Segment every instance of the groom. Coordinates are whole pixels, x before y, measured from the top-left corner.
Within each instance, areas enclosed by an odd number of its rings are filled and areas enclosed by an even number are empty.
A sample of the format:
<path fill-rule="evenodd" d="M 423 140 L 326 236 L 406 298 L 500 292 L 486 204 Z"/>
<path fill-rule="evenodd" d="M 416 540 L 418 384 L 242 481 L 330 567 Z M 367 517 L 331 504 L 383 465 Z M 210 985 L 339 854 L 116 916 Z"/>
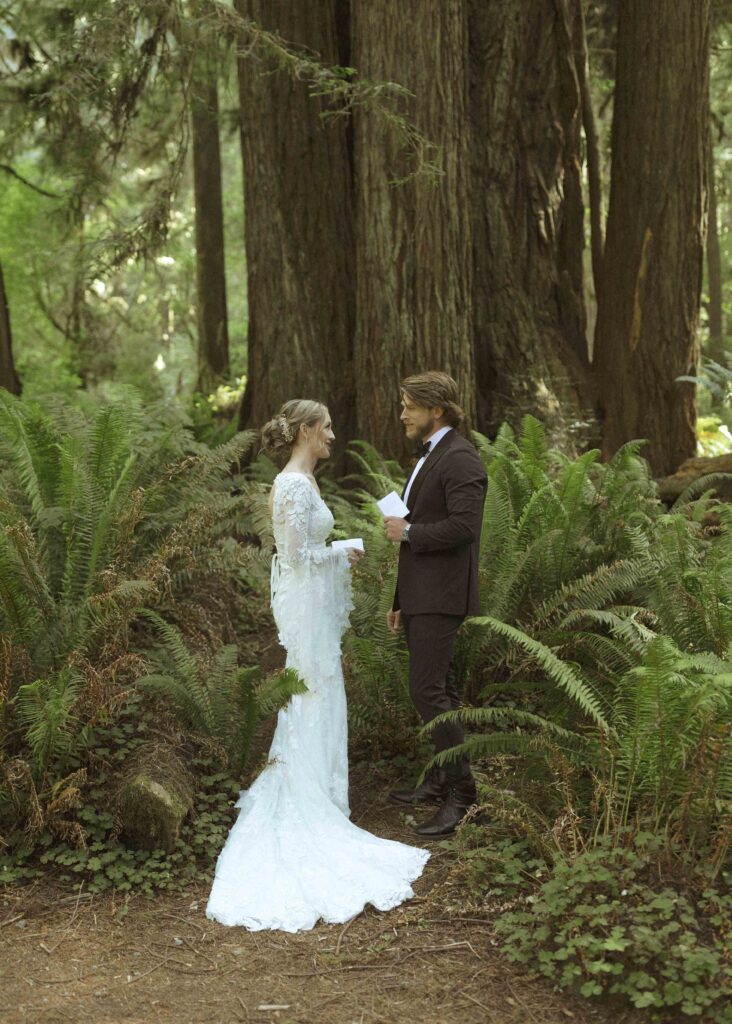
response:
<path fill-rule="evenodd" d="M 401 383 L 402 411 L 400 417 L 408 438 L 418 443 L 418 458 L 402 497 L 410 512 L 406 518 L 387 517 L 384 524 L 387 538 L 400 544 L 397 586 L 392 610 L 387 613 L 387 626 L 395 634 L 403 628 L 409 652 L 409 686 L 412 699 L 425 724 L 442 712 L 460 707 L 452 661 L 457 631 L 465 616 L 479 614 L 478 581 L 479 542 L 487 483 L 485 468 L 473 445 L 455 430 L 464 419 L 456 383 L 447 373 L 432 371 L 405 378 Z M 439 836 L 452 833 L 469 808 L 476 803 L 476 786 L 466 757 L 431 773 L 418 788 L 392 791 L 391 799 L 401 804 L 441 803 L 435 815 L 414 830 L 421 836 Z M 437 752 L 463 743 L 463 727 L 457 722 L 437 726 L 431 735 Z"/>

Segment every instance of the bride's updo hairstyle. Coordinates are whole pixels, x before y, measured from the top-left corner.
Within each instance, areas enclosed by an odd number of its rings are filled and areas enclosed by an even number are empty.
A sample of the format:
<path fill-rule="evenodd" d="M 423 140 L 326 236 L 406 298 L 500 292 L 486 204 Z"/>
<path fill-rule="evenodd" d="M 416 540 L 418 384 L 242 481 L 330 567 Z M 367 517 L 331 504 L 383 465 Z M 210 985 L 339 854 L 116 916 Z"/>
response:
<path fill-rule="evenodd" d="M 262 449 L 275 460 L 284 464 L 289 458 L 298 437 L 301 425 L 313 427 L 324 421 L 327 415 L 326 406 L 317 401 L 302 399 L 293 399 L 284 403 L 276 415 L 261 428 Z"/>

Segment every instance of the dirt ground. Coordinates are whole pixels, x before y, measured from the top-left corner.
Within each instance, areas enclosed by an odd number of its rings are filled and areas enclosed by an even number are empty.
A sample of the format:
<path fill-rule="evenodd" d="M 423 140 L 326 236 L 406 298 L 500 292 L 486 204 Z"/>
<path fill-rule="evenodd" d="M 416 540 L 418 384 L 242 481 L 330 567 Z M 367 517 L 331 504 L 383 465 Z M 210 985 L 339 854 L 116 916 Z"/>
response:
<path fill-rule="evenodd" d="M 212 923 L 204 917 L 207 885 L 191 886 L 184 894 L 132 897 L 127 903 L 109 894 L 90 896 L 82 886 L 73 892 L 44 882 L 0 892 L 0 1019 L 7 1024 L 60 1024 L 68 1022 L 147 1024 L 373 1024 L 552 1024 L 637 1021 L 634 1017 L 604 1010 L 553 992 L 544 982 L 528 980 L 504 961 L 496 949 L 490 921 L 458 909 L 461 895 L 450 876 L 451 853 L 436 847 L 423 877 L 415 885 L 416 898 L 386 914 L 369 908 L 346 925 L 319 925 L 309 933 L 249 932 Z M 415 841 L 401 811 L 388 803 L 385 789 L 352 794 L 355 820 L 376 833 L 409 842 Z"/>

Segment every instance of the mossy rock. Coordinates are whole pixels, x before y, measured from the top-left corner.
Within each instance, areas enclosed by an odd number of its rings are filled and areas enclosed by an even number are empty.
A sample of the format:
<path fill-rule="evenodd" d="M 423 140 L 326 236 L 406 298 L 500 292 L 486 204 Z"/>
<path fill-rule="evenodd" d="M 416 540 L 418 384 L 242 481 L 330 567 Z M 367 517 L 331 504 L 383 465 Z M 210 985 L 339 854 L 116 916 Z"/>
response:
<path fill-rule="evenodd" d="M 117 796 L 117 809 L 121 824 L 121 835 L 124 841 L 133 848 L 149 851 L 161 849 L 171 853 L 179 836 L 182 823 L 193 807 L 193 791 L 190 777 L 181 760 L 172 749 L 156 744 L 142 750 L 120 784 Z"/>

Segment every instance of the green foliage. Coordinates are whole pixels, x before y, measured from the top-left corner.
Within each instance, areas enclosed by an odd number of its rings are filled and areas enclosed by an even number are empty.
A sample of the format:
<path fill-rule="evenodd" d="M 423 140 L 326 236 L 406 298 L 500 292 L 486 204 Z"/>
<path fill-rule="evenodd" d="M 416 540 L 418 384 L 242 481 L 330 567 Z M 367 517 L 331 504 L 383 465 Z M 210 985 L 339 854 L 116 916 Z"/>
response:
<path fill-rule="evenodd" d="M 23 882 L 52 873 L 60 882 L 84 882 L 89 891 L 145 892 L 181 888 L 193 880 L 210 880 L 216 859 L 232 824 L 232 803 L 239 796 L 240 782 L 221 766 L 220 751 L 215 743 L 187 739 L 182 755 L 196 781 L 193 812 L 184 820 L 174 849 L 169 855 L 160 850 L 150 853 L 131 849 L 119 840 L 121 822 L 116 818 L 115 803 L 121 775 L 151 737 L 158 742 L 165 719 L 139 694 L 133 694 L 115 722 L 99 726 L 86 757 L 92 767 L 89 780 L 82 771 L 54 786 L 49 794 L 59 813 L 46 813 L 33 836 L 17 822 L 8 827 L 0 855 L 0 884 Z M 8 793 L 0 788 L 0 822 L 8 818 Z M 73 808 L 74 821 L 64 817 Z"/>
<path fill-rule="evenodd" d="M 409 695 L 407 671 L 408 659 L 403 637 L 390 633 L 386 626 L 386 613 L 392 606 L 396 582 L 397 546 L 385 538 L 382 516 L 374 501 L 392 489 L 402 490 L 403 472 L 397 463 L 385 459 L 367 442 L 357 441 L 349 444 L 349 454 L 358 470 L 343 481 L 348 487 L 324 487 L 326 498 L 335 515 L 337 536 L 344 538 L 358 536 L 363 537 L 366 555 L 352 571 L 354 608 L 350 617 L 351 628 L 345 636 L 343 645 L 349 701 L 349 732 L 355 745 L 369 750 L 372 757 L 378 759 L 386 752 L 400 754 L 416 745 L 415 714 Z"/>
<path fill-rule="evenodd" d="M 248 494 L 231 495 L 225 477 L 254 440 L 252 433 L 239 434 L 213 451 L 194 444 L 181 422 L 169 418 L 164 408 L 144 410 L 137 396 L 131 391 L 124 402 L 104 404 L 89 418 L 61 403 L 51 412 L 0 394 L 0 470 L 5 464 L 3 500 L 0 505 L 0 627 L 12 641 L 24 645 L 36 669 L 58 669 L 70 651 L 91 657 L 117 633 L 124 630 L 137 608 L 156 599 L 162 585 L 177 587 L 194 572 L 220 570 L 219 555 L 231 552 L 225 533 L 247 523 Z"/>
<path fill-rule="evenodd" d="M 264 680 L 260 667 L 242 668 L 237 665 L 237 648 L 233 645 L 223 645 L 208 662 L 196 658 L 188 651 L 182 632 L 153 612 L 147 611 L 144 615 L 155 625 L 163 645 L 150 656 L 152 661 L 170 664 L 170 672 L 143 676 L 136 681 L 136 686 L 148 692 L 171 700 L 185 725 L 216 740 L 227 754 L 228 765 L 233 772 L 242 772 L 255 731 L 262 718 L 278 710 L 294 695 L 307 692 L 307 688 L 293 669 L 285 669 Z"/>
<path fill-rule="evenodd" d="M 0 885 L 35 879 L 52 871 L 61 882 L 85 882 L 86 890 L 96 893 L 111 889 L 122 893 L 131 892 L 152 894 L 156 891 L 184 888 L 190 881 L 210 881 L 216 861 L 232 823 L 231 804 L 239 794 L 239 784 L 225 771 L 217 770 L 215 758 L 198 756 L 191 759 L 191 767 L 196 772 L 197 784 L 193 813 L 182 823 L 180 836 L 171 854 L 160 850 L 150 852 L 131 850 L 117 838 L 118 824 L 108 806 L 110 773 L 104 770 L 96 772 L 95 783 L 87 792 L 85 801 L 77 813 L 85 831 L 85 842 L 81 846 L 62 840 L 49 829 L 42 832 L 33 851 L 24 848 L 20 834 L 11 835 L 8 847 L 0 856 Z M 112 754 L 112 762 L 122 767 L 122 746 Z"/>
<path fill-rule="evenodd" d="M 180 413 L 165 404 L 144 407 L 138 394 L 130 389 L 123 400 L 102 404 L 87 413 L 58 399 L 41 405 L 0 393 L 0 718 L 0 832 L 24 824 L 27 845 L 48 826 L 64 838 L 81 836 L 72 814 L 80 797 L 81 780 L 99 729 L 113 722 L 128 704 L 134 679 L 149 671 L 145 651 L 150 642 L 139 613 L 153 606 L 189 624 L 202 645 L 225 648 L 217 667 L 223 678 L 234 649 L 224 643 L 221 635 L 234 633 L 250 576 L 258 574 L 259 549 L 235 537 L 257 535 L 250 508 L 262 489 L 248 483 L 234 470 L 253 440 L 253 433 L 238 434 L 213 450 L 194 441 Z M 271 698 L 266 686 L 249 685 L 241 674 L 236 694 L 258 693 L 263 705 Z"/>
<path fill-rule="evenodd" d="M 732 969 L 726 961 L 725 945 L 732 919 L 732 897 L 708 886 L 699 893 L 681 890 L 671 882 L 658 877 L 654 863 L 662 843 L 651 834 L 638 834 L 632 847 L 603 844 L 571 861 L 560 859 L 548 878 L 522 900 L 526 909 L 513 909 L 498 916 L 495 926 L 510 960 L 536 970 L 563 989 L 573 989 L 589 999 L 605 995 L 626 999 L 636 1007 L 649 1010 L 651 1021 L 669 1020 L 678 1009 L 686 1016 L 715 1021 L 729 1020 L 729 999 L 732 994 Z"/>
<path fill-rule="evenodd" d="M 25 737 L 33 757 L 37 777 L 42 777 L 52 763 L 60 774 L 66 771 L 70 757 L 78 751 L 86 748 L 91 741 L 92 731 L 88 723 L 80 727 L 73 709 L 78 702 L 83 681 L 80 675 L 68 667 L 49 680 L 39 678 L 32 683 L 20 685 L 13 702 L 18 721 L 25 732 Z"/>
<path fill-rule="evenodd" d="M 540 426 L 528 417 L 518 441 L 505 428 L 494 444 L 478 438 L 489 476 L 480 570 L 485 614 L 468 621 L 462 635 L 459 665 L 463 676 L 478 678 L 479 706 L 440 716 L 430 724 L 459 717 L 473 729 L 464 746 L 439 756 L 438 764 L 466 752 L 474 758 L 510 755 L 518 759 L 511 787 L 489 786 L 486 798 L 493 812 L 531 838 L 547 856 L 577 851 L 605 836 L 621 835 L 628 826 L 655 829 L 720 868 L 729 849 L 732 808 L 732 519 L 726 507 L 714 509 L 720 523 L 711 534 L 701 525 L 709 499 L 682 495 L 670 515 L 656 500 L 635 446 L 629 446 L 606 466 L 599 466 L 591 452 L 571 464 L 547 448 Z"/>

